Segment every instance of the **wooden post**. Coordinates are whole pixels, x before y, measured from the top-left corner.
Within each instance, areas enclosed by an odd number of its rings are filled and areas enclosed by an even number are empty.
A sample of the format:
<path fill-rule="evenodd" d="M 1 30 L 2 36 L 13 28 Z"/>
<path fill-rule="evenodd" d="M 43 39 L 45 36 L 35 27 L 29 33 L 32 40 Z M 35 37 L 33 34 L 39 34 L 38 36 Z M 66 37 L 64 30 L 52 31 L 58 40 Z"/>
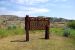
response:
<path fill-rule="evenodd" d="M 45 34 L 45 39 L 49 39 L 49 27 L 50 26 L 46 25 Z"/>
<path fill-rule="evenodd" d="M 25 20 L 25 24 L 26 36 L 26 41 L 29 41 L 29 15 L 26 15 Z"/>

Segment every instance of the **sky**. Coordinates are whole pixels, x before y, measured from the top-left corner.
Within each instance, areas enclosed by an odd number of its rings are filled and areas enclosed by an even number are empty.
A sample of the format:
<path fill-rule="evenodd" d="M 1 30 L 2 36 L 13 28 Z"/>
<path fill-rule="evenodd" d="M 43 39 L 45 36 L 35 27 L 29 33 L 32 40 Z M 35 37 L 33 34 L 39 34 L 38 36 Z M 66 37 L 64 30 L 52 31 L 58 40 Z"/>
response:
<path fill-rule="evenodd" d="M 0 0 L 0 15 L 16 15 L 20 17 L 25 17 L 26 14 L 32 16 L 42 16 L 55 17 L 62 18 L 71 19 L 75 19 L 75 0 Z"/>

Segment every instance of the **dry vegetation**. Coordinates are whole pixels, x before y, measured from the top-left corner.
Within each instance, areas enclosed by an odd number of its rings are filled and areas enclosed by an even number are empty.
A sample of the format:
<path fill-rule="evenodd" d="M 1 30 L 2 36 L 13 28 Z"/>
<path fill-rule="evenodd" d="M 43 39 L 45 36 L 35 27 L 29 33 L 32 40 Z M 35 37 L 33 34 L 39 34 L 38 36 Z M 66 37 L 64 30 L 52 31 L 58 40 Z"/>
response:
<path fill-rule="evenodd" d="M 15 18 L 8 18 L 10 17 L 6 18 L 3 17 L 1 21 L 0 22 L 0 27 L 3 27 L 2 29 L 0 28 L 0 50 L 75 50 L 75 30 L 71 30 L 71 36 L 67 38 L 68 37 L 64 37 L 62 36 L 63 34 L 63 27 L 65 26 L 64 23 L 63 23 L 58 22 L 60 23 L 57 22 L 52 24 L 52 22 L 50 26 L 51 26 L 50 31 L 50 39 L 46 40 L 44 38 L 44 31 L 38 30 L 40 31 L 36 30 L 38 31 L 33 30 L 35 31 L 30 31 L 30 41 L 28 42 L 25 41 L 25 35 L 24 31 L 25 33 L 24 28 L 24 21 L 20 21 L 23 19 L 18 20 L 16 20 L 20 18 L 15 17 L 17 18 L 13 17 Z M 8 26 L 12 26 L 13 24 L 17 27 L 15 28 L 11 28 Z M 8 19 L 10 20 L 5 20 Z M 5 21 L 7 22 L 2 22 Z"/>
<path fill-rule="evenodd" d="M 35 31 L 31 32 L 33 31 L 30 31 L 30 41 L 28 42 L 24 42 L 25 38 L 25 35 L 19 35 L 11 36 L 10 38 L 10 36 L 6 38 L 0 39 L 0 50 L 75 50 L 75 46 L 74 39 L 70 38 L 71 37 L 67 38 L 62 36 L 56 35 L 54 33 L 52 34 L 51 32 L 50 39 L 49 40 L 45 40 L 44 37 L 44 32 L 43 31 L 39 32 Z"/>

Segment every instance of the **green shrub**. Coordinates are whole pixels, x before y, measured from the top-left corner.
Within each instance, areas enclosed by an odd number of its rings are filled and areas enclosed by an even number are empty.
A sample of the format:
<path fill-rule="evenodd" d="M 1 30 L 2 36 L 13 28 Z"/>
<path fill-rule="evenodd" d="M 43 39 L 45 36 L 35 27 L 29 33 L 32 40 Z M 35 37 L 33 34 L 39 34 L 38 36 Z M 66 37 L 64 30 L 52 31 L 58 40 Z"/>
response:
<path fill-rule="evenodd" d="M 16 29 L 16 25 L 11 26 L 14 28 L 12 29 Z"/>
<path fill-rule="evenodd" d="M 68 21 L 67 26 L 70 28 L 75 29 L 75 21 L 74 20 L 69 22 Z"/>
<path fill-rule="evenodd" d="M 8 26 L 8 30 L 12 29 L 11 28 L 11 26 Z"/>
<path fill-rule="evenodd" d="M 70 34 L 70 28 L 65 27 L 64 29 L 64 33 L 63 36 L 68 37 Z"/>
<path fill-rule="evenodd" d="M 16 29 L 16 25 L 9 25 L 8 28 L 8 30 L 12 29 Z"/>

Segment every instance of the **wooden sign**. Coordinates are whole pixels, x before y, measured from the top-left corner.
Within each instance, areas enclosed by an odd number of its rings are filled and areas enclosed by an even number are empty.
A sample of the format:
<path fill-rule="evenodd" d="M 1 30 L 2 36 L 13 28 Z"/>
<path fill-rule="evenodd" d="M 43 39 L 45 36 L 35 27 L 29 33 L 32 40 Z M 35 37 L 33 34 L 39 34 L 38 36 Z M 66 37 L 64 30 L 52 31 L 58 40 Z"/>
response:
<path fill-rule="evenodd" d="M 50 23 L 48 18 L 36 17 L 30 17 L 27 15 L 26 14 L 25 20 L 25 24 L 26 36 L 26 41 L 29 41 L 29 30 L 47 30 L 45 31 L 46 35 L 45 33 L 45 39 L 49 39 L 49 23 Z"/>
<path fill-rule="evenodd" d="M 49 21 L 48 18 L 44 18 L 34 17 L 29 17 L 29 30 L 45 30 L 45 26 L 48 25 L 49 25 Z"/>

